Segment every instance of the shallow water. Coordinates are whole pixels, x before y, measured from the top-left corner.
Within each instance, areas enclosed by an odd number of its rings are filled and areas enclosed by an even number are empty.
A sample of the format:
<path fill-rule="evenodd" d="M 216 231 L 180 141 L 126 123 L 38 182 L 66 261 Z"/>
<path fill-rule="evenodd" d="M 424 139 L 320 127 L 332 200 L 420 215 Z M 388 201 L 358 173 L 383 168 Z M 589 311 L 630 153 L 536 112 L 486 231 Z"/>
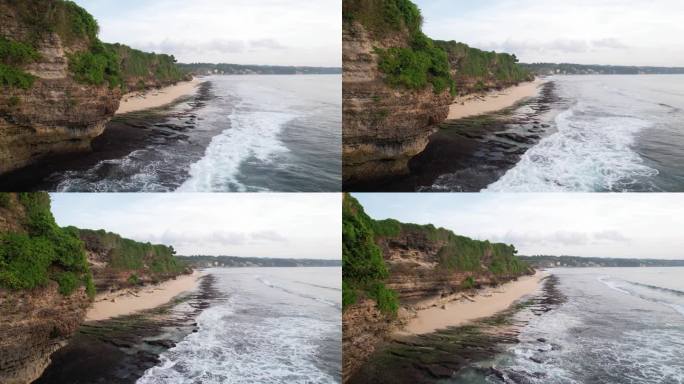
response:
<path fill-rule="evenodd" d="M 634 76 L 596 75 L 591 76 L 559 76 L 551 78 L 555 83 L 558 95 L 566 105 L 549 123 L 557 130 L 528 150 L 516 165 L 495 182 L 487 187 L 486 191 L 526 191 L 530 192 L 559 191 L 684 191 L 684 132 L 681 127 L 684 122 L 684 75 L 654 75 Z"/>
<path fill-rule="evenodd" d="M 493 366 L 504 378 L 470 371 L 445 382 L 454 383 L 574 383 L 684 383 L 684 279 L 684 268 L 594 268 L 590 269 L 558 269 L 553 271 L 559 278 L 561 291 L 568 300 L 557 308 L 531 320 L 521 331 L 518 344 L 509 345 L 506 351 L 491 361 L 477 363 L 483 366 Z"/>
<path fill-rule="evenodd" d="M 198 330 L 161 355 L 161 364 L 148 370 L 137 383 L 339 383 L 341 379 L 341 268 L 247 268 L 207 270 L 216 278 L 215 286 L 222 294 L 223 298 L 202 312 L 197 319 Z"/>

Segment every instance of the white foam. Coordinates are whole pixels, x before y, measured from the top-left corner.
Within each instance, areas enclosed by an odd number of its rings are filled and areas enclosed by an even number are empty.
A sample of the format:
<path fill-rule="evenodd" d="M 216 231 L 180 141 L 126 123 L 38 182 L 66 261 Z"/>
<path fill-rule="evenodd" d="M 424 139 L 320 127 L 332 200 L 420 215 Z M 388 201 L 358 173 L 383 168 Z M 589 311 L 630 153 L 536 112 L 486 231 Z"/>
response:
<path fill-rule="evenodd" d="M 586 191 L 598 191 L 619 189 L 633 182 L 638 178 L 655 176 L 659 172 L 643 164 L 643 160 L 633 149 L 637 133 L 652 126 L 651 122 L 635 117 L 613 114 L 603 111 L 596 111 L 593 107 L 580 102 L 571 108 L 559 114 L 555 120 L 557 132 L 543 139 L 524 154 L 518 163 L 497 181 L 487 187 L 484 191 L 505 192 Z"/>
<path fill-rule="evenodd" d="M 248 187 L 238 180 L 241 165 L 246 161 L 253 158 L 272 167 L 277 165 L 274 161 L 277 154 L 289 151 L 279 137 L 285 125 L 300 115 L 292 108 L 297 99 L 294 95 L 279 89 L 246 83 L 232 83 L 233 79 L 215 79 L 222 84 L 215 90 L 226 92 L 225 98 L 230 101 L 220 103 L 221 109 L 205 109 L 198 124 L 209 124 L 227 127 L 224 131 L 212 139 L 202 159 L 191 165 L 189 170 L 190 178 L 179 187 L 177 191 L 203 191 L 230 190 L 245 191 Z M 241 100 L 235 106 L 235 100 Z"/>

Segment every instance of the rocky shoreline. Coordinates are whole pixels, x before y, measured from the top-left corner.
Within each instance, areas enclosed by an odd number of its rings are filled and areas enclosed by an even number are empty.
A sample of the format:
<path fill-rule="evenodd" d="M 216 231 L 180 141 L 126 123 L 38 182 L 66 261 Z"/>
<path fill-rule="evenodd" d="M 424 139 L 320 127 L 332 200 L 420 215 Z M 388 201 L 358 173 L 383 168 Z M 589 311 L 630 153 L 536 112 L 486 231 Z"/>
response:
<path fill-rule="evenodd" d="M 198 87 L 197 93 L 189 98 L 185 97 L 179 99 L 171 105 L 149 110 L 129 113 L 115 116 L 106 126 L 103 133 L 94 139 L 91 144 L 91 151 L 84 153 L 59 155 L 47 158 L 37 163 L 0 176 L 0 185 L 6 190 L 36 191 L 41 190 L 56 190 L 63 174 L 70 171 L 83 172 L 106 160 L 121 158 L 137 150 L 155 144 L 172 144 L 182 141 L 188 141 L 190 132 L 195 128 L 198 117 L 196 111 L 205 106 L 208 100 L 214 97 L 210 82 L 203 82 Z M 172 113 L 168 113 L 174 106 L 186 102 L 190 108 Z M 205 148 L 197 148 L 200 158 Z M 100 170 L 106 173 L 107 169 Z"/>
<path fill-rule="evenodd" d="M 370 358 L 347 382 L 354 384 L 379 383 L 434 383 L 451 378 L 468 370 L 477 370 L 486 376 L 500 377 L 501 373 L 493 367 L 472 365 L 491 358 L 500 353 L 508 346 L 517 343 L 520 330 L 532 319 L 556 308 L 566 300 L 558 288 L 558 278 L 552 275 L 544 279 L 542 293 L 519 303 L 496 315 L 464 326 L 447 328 L 433 333 L 414 336 L 397 336 L 377 348 Z M 391 371 L 391 375 L 386 374 Z"/>
<path fill-rule="evenodd" d="M 52 354 L 51 358 L 52 362 L 34 384 L 64 383 L 103 383 L 122 384 L 135 383 L 145 371 L 159 363 L 159 354 L 172 347 L 190 333 L 197 331 L 196 317 L 220 296 L 214 286 L 215 278 L 211 275 L 202 276 L 199 287 L 196 291 L 183 295 L 169 303 L 151 310 L 111 319 L 84 323 L 70 340 L 68 345 Z"/>
<path fill-rule="evenodd" d="M 497 112 L 455 120 L 447 120 L 441 123 L 438 130 L 430 138 L 427 147 L 408 162 L 409 175 L 373 180 L 353 185 L 356 191 L 374 191 L 378 190 L 404 192 L 424 191 L 447 192 L 477 192 L 500 178 L 506 171 L 514 166 L 525 152 L 545 137 L 554 132 L 552 125 L 547 123 L 549 119 L 548 115 L 554 113 L 554 105 L 560 101 L 555 92 L 555 82 L 547 82 L 542 87 L 539 96 Z"/>

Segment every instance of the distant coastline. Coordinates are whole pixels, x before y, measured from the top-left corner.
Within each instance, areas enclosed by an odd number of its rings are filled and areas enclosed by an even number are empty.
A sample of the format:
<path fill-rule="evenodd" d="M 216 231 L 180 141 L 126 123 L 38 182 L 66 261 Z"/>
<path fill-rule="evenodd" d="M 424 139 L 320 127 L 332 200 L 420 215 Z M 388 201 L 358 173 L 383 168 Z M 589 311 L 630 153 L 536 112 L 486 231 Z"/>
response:
<path fill-rule="evenodd" d="M 566 63 L 522 63 L 521 66 L 536 75 L 544 76 L 553 75 L 588 75 L 592 74 L 611 75 L 641 75 L 684 74 L 684 67 L 664 67 L 642 66 L 628 66 L 606 65 L 589 65 Z"/>
<path fill-rule="evenodd" d="M 249 65 L 222 63 L 178 63 L 178 67 L 187 72 L 197 75 L 256 75 L 307 75 L 342 74 L 342 67 L 322 67 L 300 66 L 282 66 L 260 65 Z"/>
<path fill-rule="evenodd" d="M 593 257 L 563 256 L 535 255 L 537 256 L 518 256 L 523 260 L 529 263 L 536 268 L 571 267 L 589 268 L 594 267 L 684 267 L 684 260 L 652 259 L 604 258 Z"/>
<path fill-rule="evenodd" d="M 210 256 L 198 255 L 196 256 L 175 256 L 179 259 L 194 267 L 231 267 L 235 268 L 242 267 L 342 267 L 342 260 L 314 259 L 275 258 L 244 257 L 234 256 Z"/>

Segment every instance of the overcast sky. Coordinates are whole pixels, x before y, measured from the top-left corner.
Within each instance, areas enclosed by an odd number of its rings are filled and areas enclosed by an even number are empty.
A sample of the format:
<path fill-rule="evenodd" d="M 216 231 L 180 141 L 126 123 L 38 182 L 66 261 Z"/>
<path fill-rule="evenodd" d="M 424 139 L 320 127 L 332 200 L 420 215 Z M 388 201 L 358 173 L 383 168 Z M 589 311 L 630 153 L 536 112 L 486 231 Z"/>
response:
<path fill-rule="evenodd" d="M 118 193 L 114 194 L 100 193 L 57 193 L 52 195 L 52 211 L 59 226 L 73 226 L 89 229 L 103 229 L 140 241 L 172 245 L 180 255 L 206 254 L 211 255 L 337 259 L 341 259 L 341 195 L 337 193 L 256 194 L 248 193 L 210 193 L 206 194 L 190 193 L 168 194 L 138 193 L 134 194 Z"/>
<path fill-rule="evenodd" d="M 524 255 L 542 254 L 605 257 L 623 257 L 684 259 L 684 194 L 678 194 L 514 194 L 462 193 L 440 194 L 354 194 L 370 216 L 377 219 L 394 218 L 404 222 L 423 224 L 431 223 L 452 230 L 458 234 L 483 240 L 513 244 Z"/>
<path fill-rule="evenodd" d="M 522 0 L 414 0 L 422 10 L 425 19 L 424 32 L 433 38 L 461 41 L 478 48 L 514 53 L 524 62 L 567 62 L 585 64 L 684 66 L 684 45 L 680 42 L 684 33 L 684 0 L 572 0 L 556 1 Z"/>
<path fill-rule="evenodd" d="M 124 43 L 138 49 L 160 53 L 173 54 L 181 62 L 219 62 L 243 64 L 324 66 L 341 66 L 341 0 L 174 0 L 75 0 L 78 4 L 85 8 L 97 19 L 101 29 L 100 36 L 102 41 Z"/>

